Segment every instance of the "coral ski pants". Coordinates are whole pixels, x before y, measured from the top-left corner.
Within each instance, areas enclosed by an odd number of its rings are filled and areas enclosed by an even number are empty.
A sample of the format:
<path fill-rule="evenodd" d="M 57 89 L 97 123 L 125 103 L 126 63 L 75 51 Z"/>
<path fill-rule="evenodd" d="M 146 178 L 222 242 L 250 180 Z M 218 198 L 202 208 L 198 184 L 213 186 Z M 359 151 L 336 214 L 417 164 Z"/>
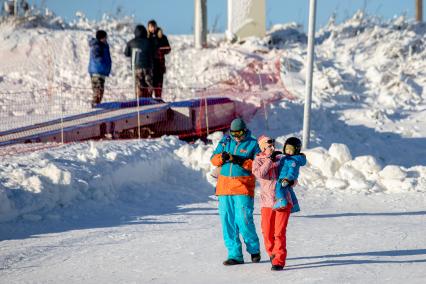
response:
<path fill-rule="evenodd" d="M 239 236 L 240 232 L 247 248 L 248 253 L 255 254 L 260 252 L 259 241 L 256 231 L 253 219 L 253 212 L 254 200 L 252 197 L 245 195 L 224 195 L 219 197 L 219 213 L 222 225 L 223 235 L 225 245 L 228 251 L 228 259 L 234 259 L 243 261 L 242 246 Z"/>
<path fill-rule="evenodd" d="M 269 256 L 275 256 L 272 262 L 273 265 L 285 266 L 286 256 L 287 258 L 286 239 L 286 230 L 290 214 L 290 209 L 285 210 L 281 211 L 272 210 L 272 208 L 262 207 L 261 210 L 261 224 L 264 241 L 265 248 Z"/>

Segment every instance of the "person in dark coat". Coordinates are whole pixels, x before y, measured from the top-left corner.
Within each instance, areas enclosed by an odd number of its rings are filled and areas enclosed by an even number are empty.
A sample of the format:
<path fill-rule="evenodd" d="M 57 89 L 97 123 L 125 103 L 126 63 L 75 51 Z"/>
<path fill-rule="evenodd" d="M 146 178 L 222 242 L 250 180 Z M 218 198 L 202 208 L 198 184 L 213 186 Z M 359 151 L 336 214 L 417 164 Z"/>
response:
<path fill-rule="evenodd" d="M 167 36 L 163 34 L 162 28 L 157 28 L 156 47 L 153 70 L 153 79 L 155 95 L 156 98 L 161 98 L 162 92 L 164 74 L 166 73 L 165 55 L 171 52 L 171 48 Z"/>
<path fill-rule="evenodd" d="M 90 57 L 88 69 L 91 78 L 92 90 L 93 90 L 92 107 L 101 102 L 103 97 L 104 92 L 105 78 L 110 74 L 112 63 L 109 48 L 107 41 L 107 33 L 103 30 L 98 30 L 96 33 L 96 38 L 92 38 L 89 42 L 90 50 Z"/>
<path fill-rule="evenodd" d="M 157 35 L 157 29 L 158 27 L 156 21 L 152 19 L 147 24 L 148 34 L 148 38 L 154 42 Z"/>
<path fill-rule="evenodd" d="M 136 85 L 137 97 L 152 97 L 153 81 L 153 61 L 155 50 L 153 43 L 147 38 L 147 31 L 144 25 L 137 25 L 134 32 L 135 37 L 127 43 L 124 53 L 126 57 L 132 57 L 132 49 L 139 49 L 140 51 L 136 57 L 135 62 L 136 81 Z"/>

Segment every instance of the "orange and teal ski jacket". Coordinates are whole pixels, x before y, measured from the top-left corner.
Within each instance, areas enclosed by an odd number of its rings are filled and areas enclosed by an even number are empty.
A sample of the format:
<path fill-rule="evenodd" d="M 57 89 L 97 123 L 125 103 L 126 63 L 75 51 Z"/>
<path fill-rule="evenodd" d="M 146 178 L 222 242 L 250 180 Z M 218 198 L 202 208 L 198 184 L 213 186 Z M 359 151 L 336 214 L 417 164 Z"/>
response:
<path fill-rule="evenodd" d="M 250 131 L 247 131 L 246 136 L 242 141 L 238 142 L 229 136 L 224 136 L 219 143 L 214 152 L 211 158 L 211 161 L 213 165 L 221 168 L 218 178 L 216 189 L 216 195 L 248 195 L 254 198 L 255 178 L 252 172 L 252 164 L 255 156 L 261 152 L 256 139 L 252 137 Z M 241 165 L 230 162 L 223 162 L 222 157 L 222 152 L 228 152 L 229 154 L 238 156 L 246 160 Z"/>

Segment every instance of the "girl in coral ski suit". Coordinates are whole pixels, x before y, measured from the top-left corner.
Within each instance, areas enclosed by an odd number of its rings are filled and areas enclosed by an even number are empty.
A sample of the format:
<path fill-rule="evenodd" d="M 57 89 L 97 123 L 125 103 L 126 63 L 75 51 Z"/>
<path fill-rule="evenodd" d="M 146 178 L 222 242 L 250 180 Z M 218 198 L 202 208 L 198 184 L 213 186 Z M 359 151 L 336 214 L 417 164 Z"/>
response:
<path fill-rule="evenodd" d="M 291 211 L 291 206 L 283 210 L 276 211 L 272 209 L 275 202 L 275 189 L 278 176 L 278 169 L 281 152 L 275 151 L 274 144 L 274 140 L 269 137 L 261 136 L 257 141 L 262 152 L 257 155 L 253 161 L 252 172 L 259 182 L 261 187 L 260 197 L 261 209 L 261 227 L 266 251 L 270 257 L 272 264 L 271 270 L 282 270 L 285 264 L 287 254 L 286 245 L 286 229 Z"/>

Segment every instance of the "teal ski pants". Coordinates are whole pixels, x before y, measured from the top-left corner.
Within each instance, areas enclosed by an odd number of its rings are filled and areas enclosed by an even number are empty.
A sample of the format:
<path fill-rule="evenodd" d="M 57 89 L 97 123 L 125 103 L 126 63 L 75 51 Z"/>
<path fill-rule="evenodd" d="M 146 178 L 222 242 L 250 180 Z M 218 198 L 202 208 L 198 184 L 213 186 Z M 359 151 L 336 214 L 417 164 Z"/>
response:
<path fill-rule="evenodd" d="M 252 197 L 245 195 L 224 195 L 219 197 L 219 213 L 221 221 L 223 233 L 224 242 L 228 252 L 228 259 L 234 259 L 242 261 L 243 259 L 242 248 L 242 244 L 239 237 L 240 232 L 246 245 L 247 252 L 251 254 L 255 254 L 260 252 L 259 241 L 256 231 L 253 219 L 254 200 Z"/>

